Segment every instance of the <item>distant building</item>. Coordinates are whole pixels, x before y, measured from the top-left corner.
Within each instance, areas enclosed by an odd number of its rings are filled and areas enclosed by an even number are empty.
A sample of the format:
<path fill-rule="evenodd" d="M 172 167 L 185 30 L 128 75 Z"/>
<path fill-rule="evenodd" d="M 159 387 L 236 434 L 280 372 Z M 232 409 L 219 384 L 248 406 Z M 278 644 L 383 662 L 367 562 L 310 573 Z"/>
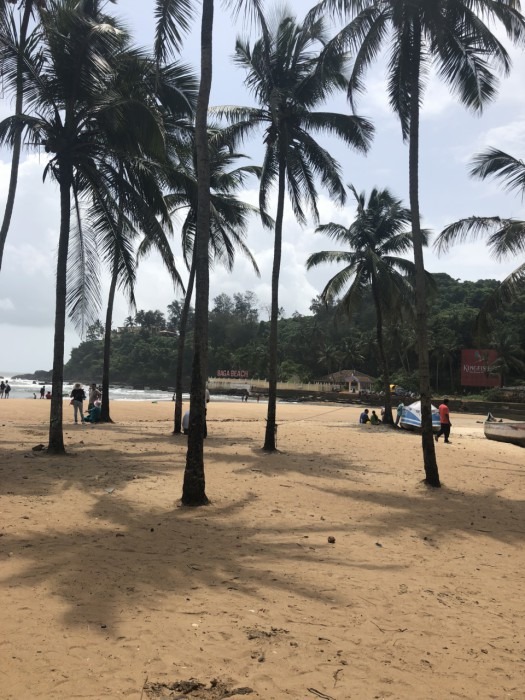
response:
<path fill-rule="evenodd" d="M 322 382 L 327 383 L 331 383 L 335 385 L 339 385 L 342 389 L 351 393 L 367 392 L 371 392 L 374 384 L 377 380 L 375 378 L 361 372 L 354 370 L 342 370 L 337 372 L 327 375 L 321 379 Z"/>

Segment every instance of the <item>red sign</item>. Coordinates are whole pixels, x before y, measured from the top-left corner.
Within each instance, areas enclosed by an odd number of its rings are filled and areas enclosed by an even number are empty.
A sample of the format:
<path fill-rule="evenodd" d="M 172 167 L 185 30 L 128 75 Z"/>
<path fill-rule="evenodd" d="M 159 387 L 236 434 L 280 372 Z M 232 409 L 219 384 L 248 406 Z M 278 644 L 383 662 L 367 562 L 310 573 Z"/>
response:
<path fill-rule="evenodd" d="M 491 367 L 498 357 L 498 353 L 494 350 L 479 350 L 463 349 L 461 356 L 461 386 L 489 387 L 496 387 L 500 386 L 501 380 L 500 375 L 492 372 Z"/>
<path fill-rule="evenodd" d="M 249 379 L 249 372 L 246 370 L 217 370 L 216 376 L 219 378 L 226 378 L 245 379 Z"/>

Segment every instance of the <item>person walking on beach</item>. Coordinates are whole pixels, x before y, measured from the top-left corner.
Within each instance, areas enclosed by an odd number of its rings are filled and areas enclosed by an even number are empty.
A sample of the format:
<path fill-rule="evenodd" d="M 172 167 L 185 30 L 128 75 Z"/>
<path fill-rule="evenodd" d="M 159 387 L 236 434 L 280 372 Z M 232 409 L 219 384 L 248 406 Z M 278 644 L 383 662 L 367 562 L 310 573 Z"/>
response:
<path fill-rule="evenodd" d="M 0 384 L 0 399 L 3 398 L 4 398 L 5 384 L 3 380 L 2 380 Z"/>
<path fill-rule="evenodd" d="M 45 399 L 45 385 L 42 385 L 40 391 L 40 399 Z"/>
<path fill-rule="evenodd" d="M 81 423 L 84 423 L 83 406 L 83 402 L 86 398 L 85 392 L 80 383 L 76 382 L 70 395 L 71 399 L 71 405 L 73 405 L 74 411 L 74 421 L 76 425 L 78 422 L 78 416 L 80 416 Z"/>
<path fill-rule="evenodd" d="M 4 392 L 5 394 L 5 399 L 8 399 L 11 390 L 11 386 L 10 386 L 8 381 L 6 381 Z"/>
<path fill-rule="evenodd" d="M 435 437 L 435 441 L 438 442 L 439 437 L 443 434 L 445 443 L 450 443 L 449 439 L 451 427 L 450 416 L 450 412 L 448 407 L 449 399 L 444 399 L 442 403 L 439 407 L 440 425 L 440 430 Z"/>

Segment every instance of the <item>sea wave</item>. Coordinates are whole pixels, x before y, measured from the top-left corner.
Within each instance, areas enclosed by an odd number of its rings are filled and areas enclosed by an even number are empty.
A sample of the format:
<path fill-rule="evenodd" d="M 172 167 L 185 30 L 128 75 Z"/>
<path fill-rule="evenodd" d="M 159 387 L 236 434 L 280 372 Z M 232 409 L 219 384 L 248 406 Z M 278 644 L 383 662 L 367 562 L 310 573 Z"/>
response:
<path fill-rule="evenodd" d="M 109 390 L 109 398 L 113 401 L 141 401 L 156 402 L 173 401 L 173 392 L 149 389 L 140 390 L 124 386 L 110 385 Z M 8 373 L 4 373 L 0 372 L 0 376 L 4 382 L 7 380 L 11 386 L 10 398 L 40 399 L 40 394 L 41 386 L 45 386 L 46 391 L 51 389 L 51 384 L 32 380 L 22 379 L 15 379 Z M 213 400 L 238 402 L 240 398 L 236 396 L 214 395 Z M 63 385 L 63 393 L 69 395 L 73 387 L 74 382 L 65 381 Z M 189 401 L 189 393 L 183 393 L 183 401 Z M 84 386 L 87 395 L 88 385 Z"/>

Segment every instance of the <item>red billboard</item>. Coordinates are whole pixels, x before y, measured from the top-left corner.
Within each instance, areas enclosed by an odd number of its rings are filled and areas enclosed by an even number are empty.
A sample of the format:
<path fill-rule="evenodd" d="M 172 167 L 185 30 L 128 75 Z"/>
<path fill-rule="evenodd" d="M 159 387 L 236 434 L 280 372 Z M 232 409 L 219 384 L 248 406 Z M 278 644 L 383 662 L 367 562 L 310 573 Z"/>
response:
<path fill-rule="evenodd" d="M 497 351 L 493 350 L 483 350 L 463 349 L 461 356 L 461 386 L 489 387 L 496 387 L 500 386 L 501 380 L 500 375 L 492 372 L 491 367 L 498 357 Z"/>

